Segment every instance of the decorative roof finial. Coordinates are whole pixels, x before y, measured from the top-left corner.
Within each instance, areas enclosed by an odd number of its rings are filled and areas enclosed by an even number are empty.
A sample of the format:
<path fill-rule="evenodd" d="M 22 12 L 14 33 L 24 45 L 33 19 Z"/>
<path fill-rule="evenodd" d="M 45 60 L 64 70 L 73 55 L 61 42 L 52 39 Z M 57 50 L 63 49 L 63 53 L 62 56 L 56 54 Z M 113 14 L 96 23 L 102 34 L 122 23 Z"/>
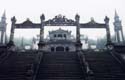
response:
<path fill-rule="evenodd" d="M 119 21 L 119 17 L 116 10 L 115 9 L 115 14 L 114 19 L 117 21 Z"/>
<path fill-rule="evenodd" d="M 45 19 L 45 17 L 43 13 L 40 17 L 41 21 L 44 21 Z"/>
<path fill-rule="evenodd" d="M 109 23 L 109 19 L 106 15 L 104 21 L 106 22 L 104 23 Z"/>
<path fill-rule="evenodd" d="M 92 16 L 91 18 L 91 22 L 94 22 L 94 18 Z"/>
<path fill-rule="evenodd" d="M 11 20 L 14 24 L 16 21 L 16 20 L 15 16 L 11 18 Z"/>
<path fill-rule="evenodd" d="M 58 18 L 62 18 L 62 15 L 60 14 L 59 13 Z"/>
<path fill-rule="evenodd" d="M 115 9 L 115 17 L 118 17 L 117 11 Z"/>
<path fill-rule="evenodd" d="M 27 21 L 30 21 L 29 17 L 28 19 L 27 17 Z"/>
<path fill-rule="evenodd" d="M 77 14 L 76 13 L 75 20 L 78 21 L 79 21 L 80 16 Z"/>
<path fill-rule="evenodd" d="M 6 13 L 4 9 L 4 12 L 1 18 L 1 20 L 2 22 L 6 22 Z"/>
<path fill-rule="evenodd" d="M 4 12 L 2 16 L 3 17 L 5 18 L 6 16 L 6 10 L 4 10 Z"/>

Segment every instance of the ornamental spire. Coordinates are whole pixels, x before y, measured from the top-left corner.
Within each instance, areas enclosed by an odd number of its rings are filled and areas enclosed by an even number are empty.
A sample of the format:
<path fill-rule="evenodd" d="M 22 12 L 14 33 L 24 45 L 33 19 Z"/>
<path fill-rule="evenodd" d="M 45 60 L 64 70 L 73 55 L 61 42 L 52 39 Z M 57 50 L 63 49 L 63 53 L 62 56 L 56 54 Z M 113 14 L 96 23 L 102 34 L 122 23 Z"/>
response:
<path fill-rule="evenodd" d="M 6 11 L 5 9 L 2 17 L 6 17 Z"/>
<path fill-rule="evenodd" d="M 115 14 L 114 19 L 115 21 L 119 21 L 119 17 L 116 10 L 115 9 Z"/>
<path fill-rule="evenodd" d="M 119 17 L 116 10 L 115 11 L 115 17 Z"/>
<path fill-rule="evenodd" d="M 6 22 L 6 11 L 4 9 L 4 12 L 1 18 L 2 23 L 3 22 Z"/>

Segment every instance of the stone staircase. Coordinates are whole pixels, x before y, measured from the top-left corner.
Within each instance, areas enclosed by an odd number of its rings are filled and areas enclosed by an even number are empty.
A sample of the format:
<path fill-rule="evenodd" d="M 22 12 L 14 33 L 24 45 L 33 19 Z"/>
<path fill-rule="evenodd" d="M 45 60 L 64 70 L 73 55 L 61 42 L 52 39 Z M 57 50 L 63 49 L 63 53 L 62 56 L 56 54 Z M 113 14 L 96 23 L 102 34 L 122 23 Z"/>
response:
<path fill-rule="evenodd" d="M 86 76 L 86 74 L 81 65 L 77 53 L 73 52 L 56 52 L 51 53 L 47 52 L 42 55 L 43 56 L 40 62 L 38 69 L 33 71 L 37 71 L 36 74 L 32 74 L 35 72 L 32 72 L 34 68 L 33 69 L 34 65 L 33 64 L 35 63 L 36 55 L 38 58 L 37 52 L 32 52 L 24 52 L 20 53 L 16 52 L 10 52 L 6 53 L 9 55 L 0 63 L 0 80 L 83 80 L 87 79 Z M 123 69 L 123 64 L 121 67 L 121 64 L 107 51 L 97 52 L 99 51 L 84 51 L 85 59 L 88 63 L 89 64 L 89 68 L 93 71 L 94 74 L 90 76 L 92 76 L 91 80 L 125 80 L 125 73 Z M 36 75 L 35 79 L 34 76 L 34 75 Z"/>
<path fill-rule="evenodd" d="M 36 78 L 35 80 L 84 80 L 85 77 L 81 67 L 80 62 L 78 58 L 78 55 L 77 54 L 72 52 L 73 53 L 69 52 L 66 53 L 62 52 L 57 52 L 55 53 L 45 53 L 43 54 L 43 58 L 40 63 Z"/>
<path fill-rule="evenodd" d="M 94 76 L 95 80 L 125 80 L 125 73 L 123 71 L 123 67 L 121 67 L 121 66 L 115 58 L 108 52 L 107 51 L 101 52 L 87 51 L 89 52 L 85 52 L 85 57 L 87 61 L 88 62 L 91 69 L 94 73 Z"/>
<path fill-rule="evenodd" d="M 34 59 L 35 55 L 31 53 L 30 56 L 28 55 L 29 53 L 24 52 L 26 53 L 11 52 L 6 53 L 8 54 L 8 57 L 4 60 L 3 60 L 1 64 L 0 62 L 0 80 L 32 80 L 32 75 L 33 73 L 31 68 L 33 67 Z"/>

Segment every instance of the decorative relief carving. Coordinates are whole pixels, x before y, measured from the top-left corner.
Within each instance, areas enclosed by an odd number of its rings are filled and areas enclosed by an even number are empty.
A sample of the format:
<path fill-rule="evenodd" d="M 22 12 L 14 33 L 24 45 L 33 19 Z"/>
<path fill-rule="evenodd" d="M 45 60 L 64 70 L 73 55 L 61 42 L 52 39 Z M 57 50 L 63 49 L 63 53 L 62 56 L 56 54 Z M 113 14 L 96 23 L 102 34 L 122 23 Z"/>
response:
<path fill-rule="evenodd" d="M 47 25 L 53 25 L 58 26 L 62 25 L 67 26 L 67 25 L 71 26 L 69 25 L 73 26 L 75 23 L 75 21 L 71 19 L 67 19 L 66 17 L 59 14 L 59 15 L 54 17 L 53 19 L 50 19 L 44 23 Z"/>
<path fill-rule="evenodd" d="M 21 24 L 25 26 L 26 24 L 26 26 L 29 25 L 33 25 L 32 20 L 31 22 L 29 18 L 24 22 Z"/>

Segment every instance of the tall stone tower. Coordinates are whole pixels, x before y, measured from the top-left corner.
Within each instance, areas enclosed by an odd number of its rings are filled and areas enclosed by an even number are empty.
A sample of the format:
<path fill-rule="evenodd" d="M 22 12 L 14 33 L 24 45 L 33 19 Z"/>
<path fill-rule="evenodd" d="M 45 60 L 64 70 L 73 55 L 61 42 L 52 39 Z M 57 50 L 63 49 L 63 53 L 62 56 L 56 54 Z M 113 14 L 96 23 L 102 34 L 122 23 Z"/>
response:
<path fill-rule="evenodd" d="M 6 42 L 6 37 L 7 39 L 6 34 L 6 25 L 7 27 L 6 19 L 6 15 L 5 10 L 1 18 L 0 25 L 0 35 L 1 33 L 0 38 L 0 44 L 5 44 Z"/>
<path fill-rule="evenodd" d="M 124 38 L 122 26 L 121 21 L 119 18 L 119 17 L 116 11 L 115 12 L 114 21 L 114 25 L 115 37 L 115 42 L 119 44 L 124 42 Z"/>

